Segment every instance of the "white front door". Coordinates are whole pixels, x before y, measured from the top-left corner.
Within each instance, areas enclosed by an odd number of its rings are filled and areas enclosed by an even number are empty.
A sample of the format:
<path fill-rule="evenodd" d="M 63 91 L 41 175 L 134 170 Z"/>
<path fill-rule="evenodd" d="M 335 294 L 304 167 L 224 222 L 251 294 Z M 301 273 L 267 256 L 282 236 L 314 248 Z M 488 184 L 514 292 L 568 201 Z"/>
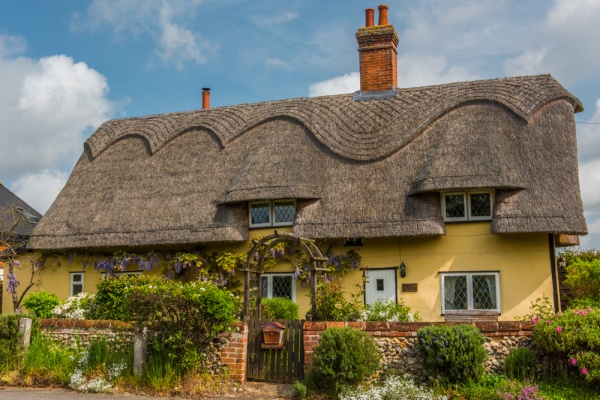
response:
<path fill-rule="evenodd" d="M 373 303 L 379 299 L 395 302 L 397 301 L 396 278 L 396 269 L 373 269 L 368 271 L 368 279 L 365 285 L 365 303 L 368 305 Z"/>

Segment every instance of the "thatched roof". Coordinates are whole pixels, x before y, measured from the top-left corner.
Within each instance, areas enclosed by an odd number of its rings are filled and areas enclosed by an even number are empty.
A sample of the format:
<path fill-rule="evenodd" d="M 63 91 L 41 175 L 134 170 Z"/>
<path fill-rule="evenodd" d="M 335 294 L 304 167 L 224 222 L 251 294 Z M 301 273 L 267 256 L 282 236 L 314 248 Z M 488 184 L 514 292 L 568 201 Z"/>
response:
<path fill-rule="evenodd" d="M 24 240 L 28 238 L 41 217 L 39 213 L 12 192 L 0 182 L 0 238 L 7 240 Z"/>
<path fill-rule="evenodd" d="M 390 98 L 355 101 L 352 94 L 296 99 L 109 121 L 102 125 L 85 143 L 85 149 L 65 187 L 34 232 L 33 245 L 39 248 L 67 248 L 183 244 L 246 240 L 248 236 L 248 200 L 296 198 L 297 212 L 293 230 L 295 234 L 312 238 L 379 237 L 445 234 L 439 191 L 457 189 L 492 188 L 496 190 L 492 233 L 545 232 L 583 235 L 587 230 L 582 210 L 578 178 L 574 112 L 583 110 L 580 102 L 549 75 L 488 80 L 397 90 Z"/>

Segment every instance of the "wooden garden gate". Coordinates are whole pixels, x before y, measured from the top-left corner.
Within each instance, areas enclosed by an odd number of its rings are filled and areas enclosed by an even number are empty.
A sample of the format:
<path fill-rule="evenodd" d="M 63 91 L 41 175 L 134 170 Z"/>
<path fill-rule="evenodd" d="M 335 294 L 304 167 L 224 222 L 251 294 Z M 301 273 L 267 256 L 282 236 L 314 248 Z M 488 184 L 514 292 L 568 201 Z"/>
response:
<path fill-rule="evenodd" d="M 274 320 L 254 318 L 247 318 L 248 328 L 247 367 L 247 379 L 258 380 L 282 383 L 293 383 L 297 380 L 301 381 L 304 376 L 304 353 L 302 328 L 304 320 Z M 283 349 L 263 349 L 261 345 L 264 343 L 263 334 L 261 327 L 268 323 L 274 321 L 278 322 L 284 326 L 283 337 Z"/>

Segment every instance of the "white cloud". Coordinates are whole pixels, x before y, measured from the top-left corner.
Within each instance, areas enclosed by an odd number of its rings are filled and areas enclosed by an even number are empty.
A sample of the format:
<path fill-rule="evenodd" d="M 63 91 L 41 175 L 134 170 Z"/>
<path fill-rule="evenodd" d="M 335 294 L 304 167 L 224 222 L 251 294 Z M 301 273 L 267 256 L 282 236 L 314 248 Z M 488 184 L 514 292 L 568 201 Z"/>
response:
<path fill-rule="evenodd" d="M 413 87 L 463 81 L 477 79 L 477 75 L 473 72 L 469 71 L 468 68 L 457 65 L 448 65 L 448 62 L 444 56 L 408 54 L 398 58 L 398 83 L 399 87 Z"/>
<path fill-rule="evenodd" d="M 251 17 L 254 24 L 260 27 L 271 27 L 275 25 L 283 24 L 291 21 L 297 18 L 299 16 L 295 13 L 289 12 L 278 13 L 280 14 L 270 15 L 263 15 Z"/>
<path fill-rule="evenodd" d="M 268 68 L 275 68 L 288 70 L 290 69 L 290 65 L 285 61 L 279 58 L 274 57 L 276 58 L 270 58 L 265 61 L 265 66 Z"/>
<path fill-rule="evenodd" d="M 352 93 L 360 89 L 360 74 L 357 72 L 353 72 L 337 77 L 310 85 L 309 90 L 309 96 L 313 97 L 318 96 L 349 93 Z"/>
<path fill-rule="evenodd" d="M 579 171 L 582 199 L 585 207 L 591 209 L 598 207 L 600 207 L 600 159 L 596 159 L 579 165 Z"/>
<path fill-rule="evenodd" d="M 186 18 L 195 14 L 197 9 L 203 2 L 202 0 L 177 0 L 173 1 L 151 0 L 122 0 L 118 2 L 107 0 L 93 0 L 87 11 L 87 17 L 75 16 L 72 27 L 76 30 L 86 30 L 93 31 L 104 28 L 112 29 L 117 37 L 130 34 L 134 36 L 145 35 L 149 36 L 155 44 L 154 53 L 165 66 L 171 64 L 180 71 L 186 63 L 203 64 L 217 52 L 218 45 L 196 33 L 185 25 Z"/>
<path fill-rule="evenodd" d="M 157 53 L 164 64 L 168 64 L 172 62 L 178 70 L 183 69 L 184 62 L 193 62 L 199 64 L 207 62 L 208 56 L 215 53 L 217 46 L 213 44 L 208 40 L 204 40 L 187 29 L 173 22 L 173 9 L 165 2 L 160 10 L 160 15 L 159 24 L 161 33 L 159 40 L 159 46 Z"/>
<path fill-rule="evenodd" d="M 595 106 L 595 113 L 587 122 L 577 126 L 578 132 L 578 144 L 579 158 L 580 162 L 588 162 L 588 161 L 600 158 L 600 99 L 597 99 Z"/>
<path fill-rule="evenodd" d="M 25 174 L 36 174 L 45 169 L 71 169 L 82 150 L 82 144 L 86 136 L 94 129 L 112 116 L 115 106 L 107 97 L 109 89 L 105 77 L 82 62 L 77 63 L 71 58 L 64 55 L 57 55 L 36 60 L 24 57 L 12 58 L 0 58 L 0 136 L 1 140 L 0 155 L 2 162 L 2 180 L 9 183 Z"/>
<path fill-rule="evenodd" d="M 600 75 L 600 52 L 594 50 L 600 41 L 600 2 L 593 0 L 556 0 L 539 30 L 532 30 L 531 35 L 535 39 L 536 45 L 504 63 L 504 70 L 512 75 L 539 73 L 551 73 L 564 83 L 568 84 Z"/>
<path fill-rule="evenodd" d="M 4 35 L 0 35 L 0 58 L 18 55 L 22 54 L 26 49 L 26 42 L 23 37 L 18 36 Z"/>
<path fill-rule="evenodd" d="M 57 196 L 65 184 L 68 178 L 68 173 L 59 171 L 47 169 L 37 173 L 26 174 L 15 181 L 10 188 L 15 194 L 40 213 L 44 214 Z"/>

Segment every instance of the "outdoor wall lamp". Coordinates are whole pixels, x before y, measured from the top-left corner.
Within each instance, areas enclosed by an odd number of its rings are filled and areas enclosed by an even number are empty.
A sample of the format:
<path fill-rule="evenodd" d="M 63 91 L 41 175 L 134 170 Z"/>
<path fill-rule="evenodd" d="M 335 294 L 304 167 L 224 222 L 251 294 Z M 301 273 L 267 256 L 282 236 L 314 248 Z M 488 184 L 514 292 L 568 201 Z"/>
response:
<path fill-rule="evenodd" d="M 558 265 L 559 269 L 563 270 L 565 269 L 567 264 L 565 259 L 564 256 L 560 256 L 558 260 Z"/>
<path fill-rule="evenodd" d="M 402 261 L 401 260 L 400 269 L 400 274 L 403 279 L 406 275 L 406 266 L 404 262 Z"/>

